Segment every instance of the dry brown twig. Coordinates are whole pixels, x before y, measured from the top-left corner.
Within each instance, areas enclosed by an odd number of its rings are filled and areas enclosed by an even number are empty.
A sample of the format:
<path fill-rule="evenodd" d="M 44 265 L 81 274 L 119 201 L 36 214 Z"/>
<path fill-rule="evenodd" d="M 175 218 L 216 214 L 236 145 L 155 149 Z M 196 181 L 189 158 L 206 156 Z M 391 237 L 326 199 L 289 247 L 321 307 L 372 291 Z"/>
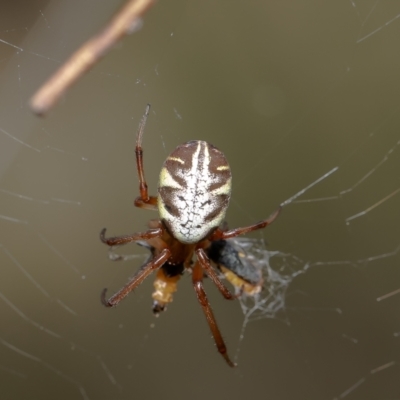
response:
<path fill-rule="evenodd" d="M 154 4 L 155 0 L 129 0 L 113 18 L 103 31 L 98 34 L 85 43 L 57 70 L 53 76 L 46 81 L 30 100 L 30 105 L 33 111 L 39 115 L 43 115 L 50 110 L 70 86 L 104 56 L 108 49 L 124 36 L 130 33 L 141 16 Z"/>

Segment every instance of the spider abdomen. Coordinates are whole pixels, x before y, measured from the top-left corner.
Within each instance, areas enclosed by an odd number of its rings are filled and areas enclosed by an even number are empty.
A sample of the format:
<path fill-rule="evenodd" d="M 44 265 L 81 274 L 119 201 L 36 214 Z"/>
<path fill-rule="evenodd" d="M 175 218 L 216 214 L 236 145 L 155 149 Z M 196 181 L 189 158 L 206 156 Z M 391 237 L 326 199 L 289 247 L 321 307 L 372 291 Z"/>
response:
<path fill-rule="evenodd" d="M 160 174 L 158 193 L 158 207 L 160 215 L 166 227 L 175 238 L 181 242 L 189 244 L 199 242 L 220 225 L 225 216 L 229 202 L 231 190 L 231 173 L 229 165 L 223 153 L 212 145 L 204 141 L 191 141 L 177 147 L 166 159 Z"/>

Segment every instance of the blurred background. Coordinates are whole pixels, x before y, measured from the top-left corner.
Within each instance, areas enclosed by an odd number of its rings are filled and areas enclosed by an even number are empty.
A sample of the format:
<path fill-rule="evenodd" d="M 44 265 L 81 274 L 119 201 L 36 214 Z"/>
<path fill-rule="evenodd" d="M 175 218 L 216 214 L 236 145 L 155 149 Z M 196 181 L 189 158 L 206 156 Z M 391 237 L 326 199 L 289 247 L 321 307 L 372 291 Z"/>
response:
<path fill-rule="evenodd" d="M 188 399 L 242 399 L 251 396 L 270 399 L 399 399 L 400 294 L 382 297 L 400 289 L 400 192 L 400 95 L 399 65 L 400 3 L 362 0 L 261 2 L 257 1 L 160 1 L 145 15 L 143 29 L 126 38 L 72 88 L 46 118 L 36 118 L 26 104 L 37 88 L 84 42 L 103 27 L 123 2 L 119 1 L 16 0 L 3 5 L 0 17 L 0 255 L 1 259 L 0 286 L 0 377 L 3 399 Z M 112 236 L 145 230 L 147 221 L 157 215 L 132 206 L 138 191 L 134 154 L 135 131 L 148 101 L 152 106 L 144 138 L 145 170 L 151 193 L 156 193 L 158 175 L 164 159 L 178 144 L 195 139 L 207 140 L 225 152 L 233 171 L 233 195 L 227 219 L 231 227 L 245 226 L 267 217 L 277 206 L 316 183 L 286 205 L 278 220 L 265 230 L 250 236 L 266 243 L 276 280 L 283 284 L 269 304 L 255 303 L 251 314 L 242 312 L 239 302 L 226 302 L 210 281 L 204 283 L 228 350 L 239 366 L 231 370 L 217 352 L 187 274 L 181 279 L 178 292 L 166 313 L 155 319 L 151 311 L 152 277 L 114 309 L 104 309 L 99 300 L 101 289 L 118 290 L 144 261 L 147 251 L 133 244 L 122 251 L 139 256 L 127 262 L 113 263 L 98 236 L 104 226 Z M 270 293 L 272 279 L 267 275 L 265 293 Z"/>

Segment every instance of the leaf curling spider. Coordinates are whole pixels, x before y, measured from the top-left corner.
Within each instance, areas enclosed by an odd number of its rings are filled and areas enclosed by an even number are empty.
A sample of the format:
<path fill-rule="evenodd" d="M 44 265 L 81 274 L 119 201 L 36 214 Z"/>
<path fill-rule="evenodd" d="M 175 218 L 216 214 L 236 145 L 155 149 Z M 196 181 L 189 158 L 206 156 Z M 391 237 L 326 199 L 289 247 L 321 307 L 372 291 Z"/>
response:
<path fill-rule="evenodd" d="M 149 231 L 116 237 L 105 238 L 105 227 L 100 234 L 101 241 L 110 246 L 116 246 L 134 242 L 139 242 L 150 248 L 153 255 L 118 292 L 106 300 L 106 289 L 102 290 L 101 301 L 107 307 L 114 307 L 149 276 L 152 272 L 158 270 L 155 285 L 153 311 L 157 314 L 165 308 L 167 304 L 172 301 L 172 294 L 176 289 L 176 283 L 185 270 L 191 271 L 193 286 L 209 326 L 218 350 L 230 367 L 237 366 L 230 359 L 227 353 L 227 349 L 219 329 L 203 286 L 204 275 L 208 276 L 217 287 L 225 299 L 231 300 L 236 298 L 221 281 L 219 275 L 211 265 L 207 253 L 215 242 L 221 241 L 264 228 L 273 222 L 281 211 L 281 206 L 267 219 L 250 226 L 229 230 L 220 228 L 229 203 L 231 190 L 231 171 L 224 154 L 212 145 L 204 141 L 190 141 L 179 146 L 167 157 L 161 170 L 158 189 L 158 196 L 149 196 L 147 184 L 144 175 L 142 140 L 144 129 L 150 108 L 148 104 L 138 128 L 135 151 L 139 183 L 140 196 L 134 200 L 135 207 L 159 211 L 160 220 L 150 220 Z M 238 277 L 233 269 L 233 278 Z M 193 262 L 194 253 L 197 259 Z"/>

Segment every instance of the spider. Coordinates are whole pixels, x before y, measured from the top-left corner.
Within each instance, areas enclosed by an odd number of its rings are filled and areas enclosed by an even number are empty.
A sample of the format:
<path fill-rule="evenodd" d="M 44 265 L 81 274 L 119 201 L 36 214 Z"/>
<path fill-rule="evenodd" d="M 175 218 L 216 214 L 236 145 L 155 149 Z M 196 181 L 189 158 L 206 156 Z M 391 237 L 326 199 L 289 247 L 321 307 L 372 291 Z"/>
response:
<path fill-rule="evenodd" d="M 136 207 L 158 211 L 161 219 L 149 221 L 149 231 L 116 237 L 105 237 L 106 227 L 100 232 L 101 241 L 110 246 L 116 246 L 136 242 L 150 248 L 152 255 L 149 259 L 118 292 L 106 300 L 106 289 L 102 290 L 101 301 L 107 307 L 114 307 L 147 278 L 153 271 L 157 271 L 153 296 L 153 310 L 156 314 L 165 309 L 166 305 L 172 301 L 172 294 L 176 289 L 176 283 L 185 270 L 191 271 L 193 286 L 213 336 L 217 349 L 230 367 L 236 366 L 228 356 L 227 349 L 219 329 L 203 286 L 203 276 L 208 276 L 217 287 L 225 299 L 231 300 L 236 298 L 221 281 L 218 273 L 210 263 L 208 252 L 216 263 L 223 261 L 223 255 L 215 255 L 216 245 L 230 238 L 264 228 L 273 222 L 281 211 L 281 206 L 267 219 L 250 226 L 229 230 L 219 227 L 224 219 L 230 198 L 231 188 L 231 175 L 230 168 L 224 154 L 212 145 L 204 141 L 190 141 L 179 146 L 167 157 L 161 170 L 158 189 L 158 196 L 149 196 L 144 173 L 142 139 L 150 108 L 148 104 L 138 128 L 135 151 L 139 183 L 140 196 L 135 199 L 134 203 Z M 238 267 L 231 263 L 231 278 L 225 274 L 234 285 L 241 284 L 245 285 L 245 281 L 238 276 Z M 226 255 L 234 254 L 231 249 Z"/>

